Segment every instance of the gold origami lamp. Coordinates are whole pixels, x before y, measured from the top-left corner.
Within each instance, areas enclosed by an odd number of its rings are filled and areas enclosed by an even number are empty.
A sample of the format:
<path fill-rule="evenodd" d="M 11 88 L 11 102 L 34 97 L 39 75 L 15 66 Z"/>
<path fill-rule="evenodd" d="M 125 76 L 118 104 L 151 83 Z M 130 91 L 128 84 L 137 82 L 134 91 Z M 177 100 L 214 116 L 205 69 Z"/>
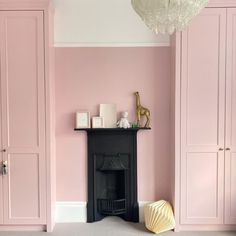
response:
<path fill-rule="evenodd" d="M 160 233 L 170 230 L 174 229 L 175 225 L 175 221 L 173 211 L 171 205 L 166 201 L 162 200 L 148 205 L 144 208 L 145 224 L 146 228 L 151 231 L 157 234 Z"/>

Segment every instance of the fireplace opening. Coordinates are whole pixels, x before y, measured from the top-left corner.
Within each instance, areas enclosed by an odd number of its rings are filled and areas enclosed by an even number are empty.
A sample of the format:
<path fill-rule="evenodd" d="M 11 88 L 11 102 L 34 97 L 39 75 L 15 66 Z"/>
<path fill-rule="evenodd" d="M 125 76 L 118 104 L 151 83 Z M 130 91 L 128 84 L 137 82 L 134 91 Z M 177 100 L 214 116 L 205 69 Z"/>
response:
<path fill-rule="evenodd" d="M 103 215 L 118 215 L 125 214 L 126 212 L 126 201 L 125 196 L 126 198 L 125 187 L 125 171 L 98 171 L 97 176 L 98 179 L 100 183 L 97 186 L 97 197 L 98 195 L 97 202 L 98 212 Z"/>
<path fill-rule="evenodd" d="M 97 202 L 98 213 L 104 216 L 111 215 L 120 215 L 125 214 L 127 210 L 126 205 L 126 199 L 127 195 L 126 186 L 126 172 L 129 166 L 128 156 L 123 154 L 112 154 L 108 155 L 102 154 L 95 154 L 94 158 L 96 169 L 95 175 Z"/>

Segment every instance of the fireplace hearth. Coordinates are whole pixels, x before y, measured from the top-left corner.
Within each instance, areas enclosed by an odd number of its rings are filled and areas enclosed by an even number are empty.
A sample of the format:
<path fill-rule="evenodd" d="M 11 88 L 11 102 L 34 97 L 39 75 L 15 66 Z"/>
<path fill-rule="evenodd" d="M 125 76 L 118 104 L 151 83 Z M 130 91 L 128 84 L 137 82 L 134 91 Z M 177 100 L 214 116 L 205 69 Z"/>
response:
<path fill-rule="evenodd" d="M 127 221 L 135 222 L 139 222 L 139 209 L 137 199 L 137 133 L 139 129 L 102 129 L 75 129 L 77 132 L 82 130 L 87 131 L 88 139 L 88 193 L 87 216 L 87 222 L 93 222 L 98 221 L 107 216 L 118 216 Z"/>

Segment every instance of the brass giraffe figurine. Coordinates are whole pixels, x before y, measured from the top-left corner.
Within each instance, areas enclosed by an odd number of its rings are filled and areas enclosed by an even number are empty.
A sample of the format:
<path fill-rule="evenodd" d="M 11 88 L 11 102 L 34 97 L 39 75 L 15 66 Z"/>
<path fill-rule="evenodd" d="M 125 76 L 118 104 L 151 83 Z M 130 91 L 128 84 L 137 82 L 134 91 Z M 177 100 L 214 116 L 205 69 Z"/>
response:
<path fill-rule="evenodd" d="M 146 118 L 146 122 L 144 127 L 146 128 L 150 128 L 150 110 L 146 108 L 141 105 L 140 100 L 139 92 L 136 92 L 134 93 L 136 97 L 136 109 L 137 121 L 138 125 L 140 125 L 140 121 L 142 116 L 145 116 Z"/>

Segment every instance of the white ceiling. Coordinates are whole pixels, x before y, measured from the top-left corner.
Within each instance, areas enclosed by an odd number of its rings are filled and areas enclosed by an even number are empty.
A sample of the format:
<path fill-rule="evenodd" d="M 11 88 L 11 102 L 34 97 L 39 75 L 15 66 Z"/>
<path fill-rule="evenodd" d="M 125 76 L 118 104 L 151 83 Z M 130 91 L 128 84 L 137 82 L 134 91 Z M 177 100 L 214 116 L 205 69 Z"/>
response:
<path fill-rule="evenodd" d="M 114 47 L 123 46 L 165 46 L 169 45 L 169 37 L 161 35 L 157 36 L 149 30 L 134 11 L 131 5 L 131 0 L 54 0 L 55 10 L 55 46 L 68 47 L 79 46 L 83 47 L 94 46 L 110 46 Z"/>

